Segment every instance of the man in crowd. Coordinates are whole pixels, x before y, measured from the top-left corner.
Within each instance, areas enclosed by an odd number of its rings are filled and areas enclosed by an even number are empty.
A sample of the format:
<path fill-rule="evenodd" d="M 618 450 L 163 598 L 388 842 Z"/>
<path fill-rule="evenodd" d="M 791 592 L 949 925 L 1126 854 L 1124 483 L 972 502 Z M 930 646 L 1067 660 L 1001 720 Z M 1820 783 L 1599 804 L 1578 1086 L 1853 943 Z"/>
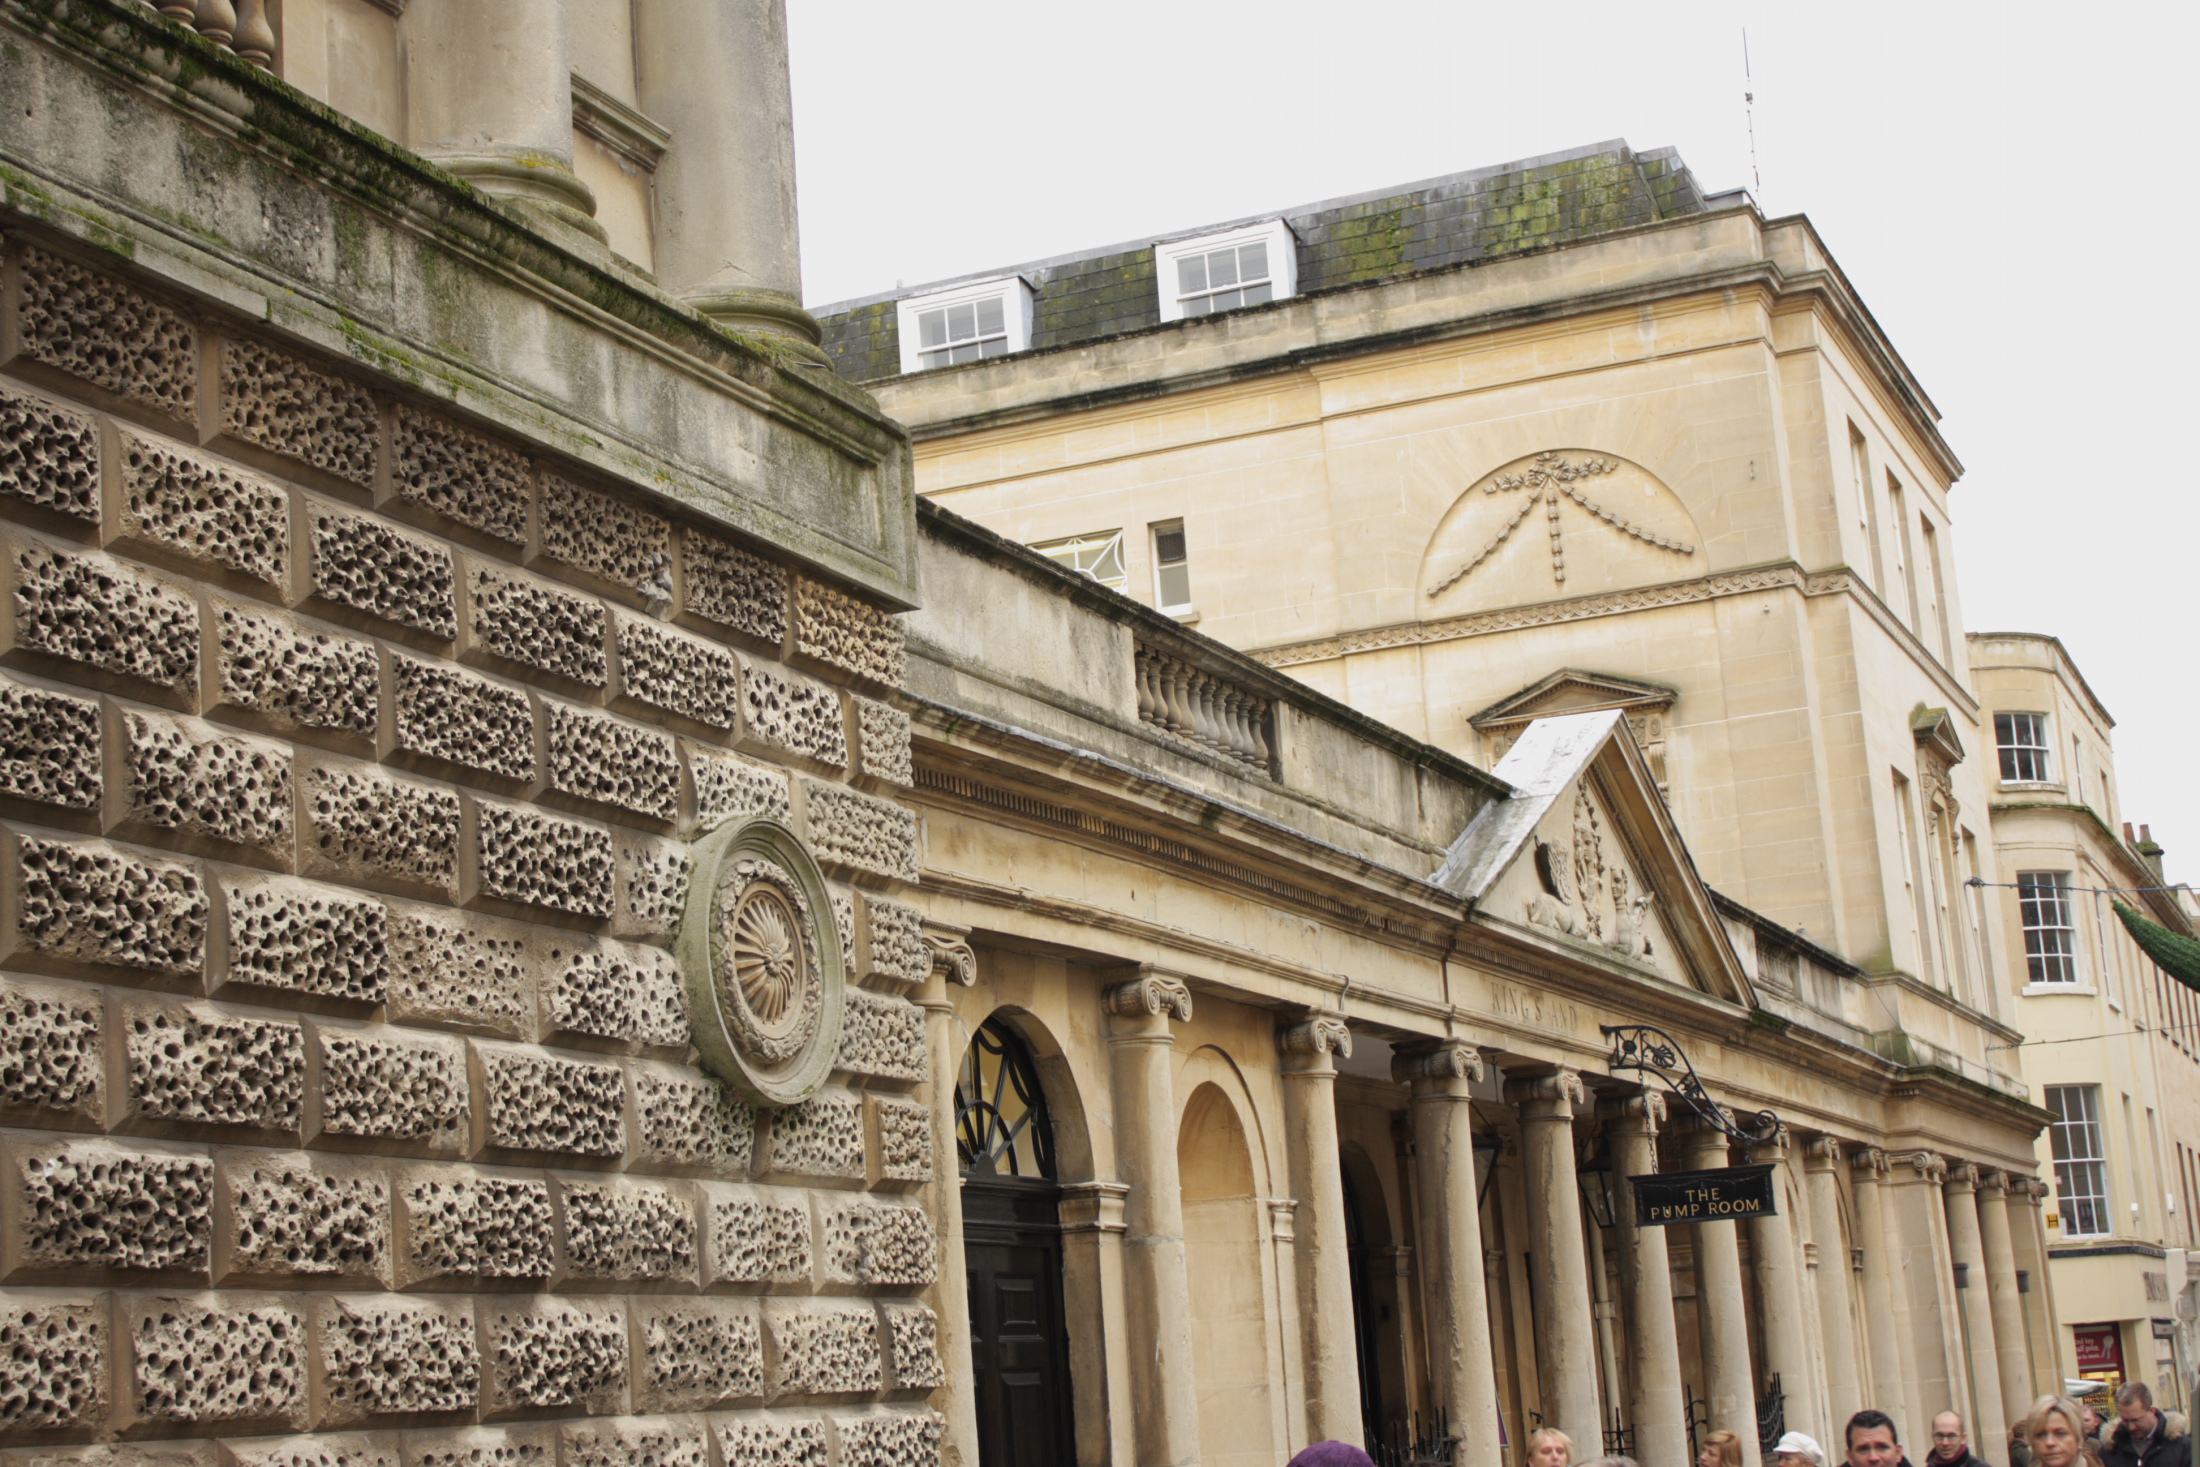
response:
<path fill-rule="evenodd" d="M 1909 1467 L 1893 1419 L 1884 1412 L 1868 1408 L 1857 1413 L 1846 1423 L 1845 1434 L 1847 1467 Z M 2189 1467 L 2188 1463 L 2176 1467 Z"/>
<path fill-rule="evenodd" d="M 2155 1409 L 2150 1389 L 2142 1381 L 2125 1383 L 2115 1394 L 2118 1423 L 2101 1450 L 2104 1467 L 2191 1467 L 2190 1439 L 2182 1431 L 2174 1432 L 2162 1412 Z"/>
<path fill-rule="evenodd" d="M 1932 1423 L 1932 1450 L 1927 1460 L 1931 1467 L 1989 1467 L 1971 1451 L 1965 1420 L 1957 1411 L 1947 1410 L 1934 1417 Z"/>

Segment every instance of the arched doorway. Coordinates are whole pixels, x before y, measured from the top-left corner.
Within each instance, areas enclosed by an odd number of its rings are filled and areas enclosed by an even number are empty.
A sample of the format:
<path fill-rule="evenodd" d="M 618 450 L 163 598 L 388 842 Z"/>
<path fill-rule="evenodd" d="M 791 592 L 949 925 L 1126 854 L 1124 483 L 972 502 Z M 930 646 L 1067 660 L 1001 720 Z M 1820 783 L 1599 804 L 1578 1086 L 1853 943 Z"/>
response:
<path fill-rule="evenodd" d="M 1281 1458 L 1274 1448 L 1266 1315 L 1261 1278 L 1263 1229 L 1248 1138 L 1235 1106 L 1218 1085 L 1201 1083 L 1186 1102 L 1177 1143 L 1183 1212 L 1203 1467 L 1270 1467 Z"/>
<path fill-rule="evenodd" d="M 1030 1048 L 998 1017 L 980 1026 L 964 1056 L 956 1087 L 957 1139 L 970 1310 L 972 1359 L 981 1467 L 1069 1467 L 1074 1454 L 1067 1338 L 1062 1289 L 1062 1240 L 1052 1131 Z"/>

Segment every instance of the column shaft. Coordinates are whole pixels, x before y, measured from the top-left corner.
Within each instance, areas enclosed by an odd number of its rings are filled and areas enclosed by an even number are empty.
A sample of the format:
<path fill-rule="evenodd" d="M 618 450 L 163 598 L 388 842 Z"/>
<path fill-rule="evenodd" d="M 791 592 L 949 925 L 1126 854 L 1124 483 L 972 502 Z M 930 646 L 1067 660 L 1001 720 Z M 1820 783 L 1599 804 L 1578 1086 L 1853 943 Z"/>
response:
<path fill-rule="evenodd" d="M 1986 1275 L 1984 1281 L 1973 1279 L 1973 1290 L 1983 1288 L 1992 1317 L 1993 1345 L 2005 1427 L 2023 1417 L 2033 1400 L 2023 1316 L 2024 1300 L 2018 1289 L 2014 1248 L 2009 1225 L 2008 1202 L 2009 1180 L 2005 1172 L 1991 1171 L 1982 1174 L 1976 1201 Z M 1996 1443 L 2006 1442 L 2006 1430 Z"/>
<path fill-rule="evenodd" d="M 1805 1180 L 1817 1257 L 1815 1281 L 1826 1366 L 1827 1399 L 1823 1418 L 1831 1435 L 1838 1435 L 1843 1423 L 1864 1404 L 1859 1384 L 1849 1234 L 1844 1227 L 1838 1168 L 1843 1158 L 1840 1142 L 1822 1136 L 1805 1147 Z"/>
<path fill-rule="evenodd" d="M 1830 1438 L 1819 1402 L 1805 1311 L 1801 1256 L 1795 1240 L 1793 1221 L 1783 1210 L 1750 1219 L 1753 1269 L 1757 1280 L 1767 1371 L 1780 1376 L 1788 1425 L 1823 1442 Z M 1785 1134 L 1771 1142 L 1751 1145 L 1748 1152 L 1751 1162 L 1785 1168 L 1789 1147 Z M 1784 1191 L 1781 1171 L 1773 1177 L 1776 1193 Z"/>
<path fill-rule="evenodd" d="M 1959 1360 L 1948 1351 L 1942 1292 L 1944 1213 L 1941 1191 L 1947 1163 L 1932 1152 L 1912 1152 L 1890 1158 L 1891 1239 L 1895 1252 L 1893 1303 L 1907 1344 L 1906 1425 L 1922 1439 L 1934 1414 L 1952 1406 L 1962 1410 L 1967 1398 Z"/>
<path fill-rule="evenodd" d="M 1742 1445 L 1745 1467 L 1761 1466 L 1737 1224 L 1729 1220 L 1696 1224 L 1692 1227 L 1699 1320 L 1711 1429 L 1735 1431 Z M 1730 1165 L 1730 1139 L 1723 1131 L 1698 1121 L 1689 1138 L 1690 1169 L 1714 1169 Z"/>
<path fill-rule="evenodd" d="M 945 1417 L 944 1460 L 975 1466 L 979 1457 L 970 1343 L 969 1305 L 956 1133 L 955 1089 L 962 1059 L 955 1004 L 949 994 L 949 983 L 971 984 L 975 976 L 975 957 L 959 936 L 927 936 L 934 960 L 920 999 L 926 1018 L 934 1166 L 934 1216 L 939 1229 L 941 1253 L 940 1281 L 934 1292 L 938 1351 L 945 1365 L 946 1383 L 939 1401 Z"/>
<path fill-rule="evenodd" d="M 1352 1038 L 1341 1019 L 1317 1017 L 1282 1031 L 1285 1114 L 1292 1190 L 1298 1204 L 1295 1216 L 1295 1257 L 1306 1380 L 1307 1433 L 1310 1441 L 1336 1440 L 1358 1445 L 1364 1442 L 1354 1312 L 1336 1111 L 1334 1053 L 1350 1057 Z"/>
<path fill-rule="evenodd" d="M 486 191 L 542 206 L 565 222 L 603 237 L 593 219 L 594 195 L 573 173 L 570 31 L 565 0 L 502 0 L 496 4 L 445 4 L 416 6 L 406 17 L 410 146 Z"/>
<path fill-rule="evenodd" d="M 1963 1282 L 1957 1292 L 1968 1353 L 1973 1451 L 1983 1459 L 2006 1459 L 2007 1416 L 2003 1406 L 1999 1355 L 1991 1303 L 1991 1284 L 1980 1224 L 1977 1169 L 1967 1163 L 1950 1168 L 1944 1194 L 1951 1261 Z"/>
<path fill-rule="evenodd" d="M 1874 1405 L 1897 1419 L 1899 1441 L 1917 1440 L 1929 1423 L 1914 1421 L 1908 1394 L 1912 1369 L 1904 1320 L 1899 1313 L 1896 1281 L 1899 1265 L 1894 1232 L 1888 1221 L 1893 1207 L 1885 1185 L 1889 1166 L 1885 1153 L 1873 1148 L 1857 1152 L 1852 1161 L 1852 1178 L 1856 1193 L 1856 1218 L 1863 1255 L 1863 1285 Z"/>
<path fill-rule="evenodd" d="M 2024 1273 L 2023 1312 L 2028 1345 L 2027 1357 L 2031 1378 L 2030 1397 L 2061 1392 L 2064 1368 L 2047 1262 L 2040 1202 L 2048 1188 L 2038 1178 L 2012 1178 L 2009 1189 L 2008 1218 L 2016 1268 Z"/>
<path fill-rule="evenodd" d="M 1595 1325 L 1584 1245 L 1572 1121 L 1575 1105 L 1587 1098 L 1577 1072 L 1563 1069 L 1556 1074 L 1508 1085 L 1509 1096 L 1519 1107 L 1530 1233 L 1529 1247 L 1537 1324 L 1538 1365 L 1546 1420 L 1584 1444 L 1600 1442 L 1602 1426 L 1597 1384 Z"/>
<path fill-rule="evenodd" d="M 1629 1389 L 1627 1419 L 1634 1432 L 1635 1457 L 1647 1467 L 1686 1467 L 1688 1457 L 1684 1394 L 1665 1227 L 1640 1227 L 1632 1190 L 1623 1179 L 1657 1171 L 1655 1135 L 1665 1109 L 1662 1096 L 1646 1095 L 1625 1102 L 1606 1130 L 1612 1141 L 1617 1225 L 1614 1230 L 1628 1334 Z"/>

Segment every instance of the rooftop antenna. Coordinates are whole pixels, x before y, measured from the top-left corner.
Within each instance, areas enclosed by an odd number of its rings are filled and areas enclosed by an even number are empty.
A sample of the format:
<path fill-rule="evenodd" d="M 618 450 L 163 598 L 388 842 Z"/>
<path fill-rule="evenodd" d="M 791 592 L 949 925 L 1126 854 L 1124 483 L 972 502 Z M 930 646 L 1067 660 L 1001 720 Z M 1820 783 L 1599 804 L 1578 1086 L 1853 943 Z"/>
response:
<path fill-rule="evenodd" d="M 1754 135 L 1753 112 L 1754 98 L 1746 26 L 1741 29 L 1745 66 L 1745 124 L 1747 128 L 1752 167 L 1753 191 L 1757 196 L 1759 207 L 1763 206 L 1761 177 L 1758 167 Z"/>

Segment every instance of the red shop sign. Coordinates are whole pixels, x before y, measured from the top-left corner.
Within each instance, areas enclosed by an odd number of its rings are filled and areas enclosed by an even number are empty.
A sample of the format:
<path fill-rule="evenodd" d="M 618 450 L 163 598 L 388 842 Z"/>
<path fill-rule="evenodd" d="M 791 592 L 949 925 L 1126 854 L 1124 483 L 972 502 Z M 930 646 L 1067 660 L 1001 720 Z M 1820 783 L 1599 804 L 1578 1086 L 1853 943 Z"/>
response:
<path fill-rule="evenodd" d="M 2124 1366 L 2120 1327 L 2115 1324 L 2074 1325 L 2077 1364 L 2080 1372 L 2097 1371 L 2123 1372 Z"/>

